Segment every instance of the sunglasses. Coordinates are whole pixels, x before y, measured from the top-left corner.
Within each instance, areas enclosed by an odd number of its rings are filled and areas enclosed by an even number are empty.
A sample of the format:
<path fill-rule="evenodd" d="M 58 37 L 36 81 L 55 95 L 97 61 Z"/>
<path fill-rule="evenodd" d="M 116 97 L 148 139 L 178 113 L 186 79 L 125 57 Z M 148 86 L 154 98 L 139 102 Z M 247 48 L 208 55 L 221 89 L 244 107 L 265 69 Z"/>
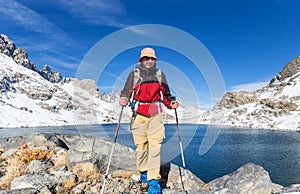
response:
<path fill-rule="evenodd" d="M 156 58 L 152 57 L 151 57 L 146 56 L 142 58 L 144 59 L 142 60 L 147 61 L 151 59 L 152 61 L 156 61 Z"/>

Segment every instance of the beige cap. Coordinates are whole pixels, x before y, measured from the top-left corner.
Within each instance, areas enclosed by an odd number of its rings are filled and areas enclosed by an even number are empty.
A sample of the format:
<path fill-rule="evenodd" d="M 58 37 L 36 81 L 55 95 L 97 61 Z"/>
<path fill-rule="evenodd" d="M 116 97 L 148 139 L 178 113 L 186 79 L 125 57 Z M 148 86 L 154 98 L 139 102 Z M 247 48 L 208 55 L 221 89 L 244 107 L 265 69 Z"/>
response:
<path fill-rule="evenodd" d="M 155 51 L 151 48 L 144 48 L 141 52 L 139 60 L 140 62 L 142 58 L 146 56 L 148 57 L 152 57 L 156 59 L 157 60 L 155 53 Z"/>

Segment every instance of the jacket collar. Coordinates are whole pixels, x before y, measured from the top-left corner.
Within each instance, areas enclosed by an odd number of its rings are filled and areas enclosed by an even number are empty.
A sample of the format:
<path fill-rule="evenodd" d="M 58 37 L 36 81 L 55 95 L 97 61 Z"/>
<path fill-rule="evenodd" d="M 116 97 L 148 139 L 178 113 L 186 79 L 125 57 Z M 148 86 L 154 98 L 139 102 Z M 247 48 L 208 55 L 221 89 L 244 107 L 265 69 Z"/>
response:
<path fill-rule="evenodd" d="M 137 67 L 139 68 L 142 75 L 148 75 L 146 76 L 151 75 L 155 75 L 157 70 L 156 69 L 156 64 L 154 64 L 154 66 L 148 69 L 148 68 L 143 67 L 143 65 L 141 64 Z"/>

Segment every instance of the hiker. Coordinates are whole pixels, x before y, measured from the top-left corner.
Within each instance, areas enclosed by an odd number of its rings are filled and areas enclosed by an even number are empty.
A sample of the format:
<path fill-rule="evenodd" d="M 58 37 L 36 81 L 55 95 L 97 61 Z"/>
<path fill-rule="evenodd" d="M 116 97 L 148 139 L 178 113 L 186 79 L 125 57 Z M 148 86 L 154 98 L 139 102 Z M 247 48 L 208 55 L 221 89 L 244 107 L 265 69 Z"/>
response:
<path fill-rule="evenodd" d="M 141 179 L 141 191 L 148 191 L 148 194 L 161 194 L 161 189 L 158 180 L 161 178 L 160 173 L 160 149 L 165 133 L 165 131 L 162 114 L 162 103 L 169 109 L 176 109 L 179 103 L 175 100 L 172 101 L 169 87 L 164 73 L 156 67 L 157 58 L 155 52 L 152 48 L 144 48 L 140 54 L 139 63 L 138 67 L 129 74 L 124 87 L 120 94 L 119 104 L 124 107 L 130 103 L 133 112 L 133 116 L 131 126 L 134 142 L 136 146 L 137 158 L 137 169 L 139 170 Z"/>

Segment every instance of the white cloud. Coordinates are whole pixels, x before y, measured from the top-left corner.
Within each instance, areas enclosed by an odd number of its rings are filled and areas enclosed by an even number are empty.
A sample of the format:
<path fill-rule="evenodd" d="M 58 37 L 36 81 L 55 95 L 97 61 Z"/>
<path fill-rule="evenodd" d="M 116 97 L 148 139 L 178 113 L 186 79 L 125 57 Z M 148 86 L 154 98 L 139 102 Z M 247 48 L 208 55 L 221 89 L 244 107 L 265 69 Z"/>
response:
<path fill-rule="evenodd" d="M 103 91 L 109 93 L 114 92 L 116 91 L 111 91 L 116 87 L 112 86 L 99 86 L 99 89 L 102 93 Z"/>
<path fill-rule="evenodd" d="M 55 2 L 58 3 L 62 9 L 68 12 L 74 16 L 75 17 L 81 19 L 87 23 L 94 25 L 104 25 L 116 27 L 126 27 L 127 25 L 120 22 L 121 18 L 121 16 L 125 14 L 125 9 L 122 3 L 118 0 L 96 0 L 98 1 L 90 0 L 75 0 L 71 1 L 59 0 Z"/>
<path fill-rule="evenodd" d="M 73 63 L 69 62 L 65 62 L 69 60 L 66 60 L 69 59 L 70 59 L 67 55 L 68 58 L 65 60 L 62 59 L 54 56 L 46 55 L 41 55 L 40 57 L 43 62 L 44 60 L 44 64 L 48 64 L 52 70 L 61 70 L 62 68 L 72 70 L 76 69 L 78 66 L 78 64 L 76 60 L 72 59 L 70 60 L 74 61 Z"/>
<path fill-rule="evenodd" d="M 241 84 L 234 86 L 230 87 L 230 91 L 243 91 L 252 92 L 258 90 L 256 89 L 260 89 L 265 86 L 269 84 L 269 80 L 268 82 L 257 82 L 249 83 Z"/>
<path fill-rule="evenodd" d="M 23 27 L 28 30 L 36 32 L 44 35 L 52 39 L 69 40 L 70 40 L 69 36 L 55 25 L 39 14 L 20 3 L 16 1 L 12 0 L 8 1 L 0 0 L 0 13 L 5 16 L 9 18 L 11 22 L 15 22 Z"/>

